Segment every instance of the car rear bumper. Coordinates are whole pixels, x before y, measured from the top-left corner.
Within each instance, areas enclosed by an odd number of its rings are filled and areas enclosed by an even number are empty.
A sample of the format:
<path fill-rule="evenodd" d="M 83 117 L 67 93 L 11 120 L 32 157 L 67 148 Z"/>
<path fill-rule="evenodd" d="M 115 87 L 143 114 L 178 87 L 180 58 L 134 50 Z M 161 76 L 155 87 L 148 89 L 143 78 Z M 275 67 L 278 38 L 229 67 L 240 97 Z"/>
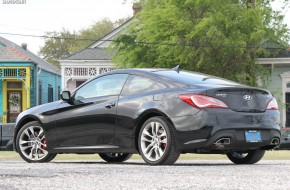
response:
<path fill-rule="evenodd" d="M 271 149 L 277 146 L 280 141 L 281 136 L 280 129 L 280 115 L 278 110 L 268 110 L 262 113 L 254 113 L 238 112 L 228 109 L 209 109 L 207 110 L 202 110 L 195 115 L 175 118 L 171 118 L 172 121 L 176 129 L 177 145 L 180 150 L 184 152 L 191 152 L 196 150 L 194 149 L 223 150 L 244 150 L 261 148 L 266 149 Z M 261 142 L 247 142 L 245 136 L 245 132 L 250 130 L 251 131 L 259 131 L 261 134 Z M 229 139 L 230 143 L 220 144 L 216 142 L 223 138 Z M 273 144 L 273 139 L 278 140 Z"/>
<path fill-rule="evenodd" d="M 248 129 L 227 129 L 225 130 L 221 130 L 209 138 L 205 145 L 206 148 L 213 149 L 234 150 L 245 150 L 261 148 L 264 149 L 271 149 L 279 145 L 280 141 L 280 131 L 275 129 L 270 130 L 268 129 L 255 129 L 255 131 L 257 131 L 261 132 L 261 141 L 257 142 L 247 142 L 246 140 L 245 133 Z M 221 142 L 220 139 L 228 139 L 228 141 Z"/>

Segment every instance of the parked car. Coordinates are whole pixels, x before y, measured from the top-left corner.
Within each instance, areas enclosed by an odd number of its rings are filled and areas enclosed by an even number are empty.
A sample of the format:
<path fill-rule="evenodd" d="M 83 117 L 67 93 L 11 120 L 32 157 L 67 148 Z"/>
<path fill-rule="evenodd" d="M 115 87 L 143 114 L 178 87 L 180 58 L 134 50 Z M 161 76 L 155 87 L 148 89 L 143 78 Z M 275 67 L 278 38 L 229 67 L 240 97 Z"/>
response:
<path fill-rule="evenodd" d="M 122 162 L 130 158 L 133 153 L 139 153 L 147 164 L 156 165 L 169 165 L 175 163 L 180 154 L 193 153 L 226 154 L 233 163 L 240 164 L 254 164 L 262 158 L 266 150 L 272 149 L 280 144 L 280 117 L 276 100 L 268 91 L 258 88 L 254 88 L 216 77 L 194 72 L 182 71 L 177 67 L 172 70 L 158 69 L 134 69 L 116 70 L 96 77 L 82 85 L 73 92 L 63 91 L 61 95 L 62 100 L 35 107 L 23 112 L 18 116 L 14 133 L 15 149 L 26 162 L 50 162 L 58 153 L 98 153 L 106 162 Z"/>
<path fill-rule="evenodd" d="M 281 131 L 282 132 L 281 137 L 281 143 L 278 149 L 281 150 L 290 150 L 290 128 L 282 128 Z"/>
<path fill-rule="evenodd" d="M 15 124 L 11 123 L 7 123 L 9 124 L 0 124 L 0 150 L 11 150 L 9 151 L 13 150 L 13 133 Z"/>

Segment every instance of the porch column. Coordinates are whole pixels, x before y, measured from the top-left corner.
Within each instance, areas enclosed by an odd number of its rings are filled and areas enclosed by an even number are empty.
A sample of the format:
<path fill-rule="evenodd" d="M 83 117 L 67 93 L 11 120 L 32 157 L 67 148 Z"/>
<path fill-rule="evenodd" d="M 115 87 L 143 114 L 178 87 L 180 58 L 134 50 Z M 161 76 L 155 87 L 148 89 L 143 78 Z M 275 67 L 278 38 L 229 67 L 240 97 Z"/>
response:
<path fill-rule="evenodd" d="M 26 109 L 30 108 L 30 91 L 31 87 L 30 84 L 31 86 L 30 81 L 31 75 L 30 68 L 26 68 L 26 72 L 25 87 L 27 96 L 26 97 L 26 103 L 27 101 L 26 105 Z"/>
<path fill-rule="evenodd" d="M 3 81 L 4 80 L 0 79 L 0 93 L 1 91 L 0 96 L 0 124 L 3 123 L 4 123 L 4 119 L 3 116 L 4 118 L 3 111 L 3 90 L 2 85 Z"/>

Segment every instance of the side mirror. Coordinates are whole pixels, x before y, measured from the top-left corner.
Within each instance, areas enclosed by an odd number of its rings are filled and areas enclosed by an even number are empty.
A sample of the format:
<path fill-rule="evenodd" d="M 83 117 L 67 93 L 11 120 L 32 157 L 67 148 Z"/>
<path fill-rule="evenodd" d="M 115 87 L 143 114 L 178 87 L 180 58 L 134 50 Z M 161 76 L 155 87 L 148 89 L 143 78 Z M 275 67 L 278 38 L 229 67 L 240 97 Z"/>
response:
<path fill-rule="evenodd" d="M 61 95 L 60 96 L 62 100 L 67 101 L 71 101 L 72 99 L 70 91 L 62 91 Z"/>

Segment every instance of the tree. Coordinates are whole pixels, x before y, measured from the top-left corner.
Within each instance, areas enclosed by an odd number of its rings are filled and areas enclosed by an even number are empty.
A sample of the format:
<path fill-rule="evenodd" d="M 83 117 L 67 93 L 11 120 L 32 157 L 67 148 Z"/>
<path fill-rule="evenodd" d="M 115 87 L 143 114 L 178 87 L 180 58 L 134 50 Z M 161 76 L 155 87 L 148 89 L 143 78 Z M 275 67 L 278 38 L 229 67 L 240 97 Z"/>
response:
<path fill-rule="evenodd" d="M 97 21 L 92 25 L 90 27 L 82 29 L 77 32 L 75 31 L 71 32 L 68 30 L 63 28 L 61 31 L 47 32 L 45 35 L 49 37 L 45 39 L 45 45 L 41 48 L 39 53 L 44 59 L 58 67 L 60 66 L 58 60 L 67 56 L 84 48 L 88 46 L 108 33 L 129 19 L 127 18 L 123 18 L 113 22 L 108 19 L 104 19 Z"/>
<path fill-rule="evenodd" d="M 271 7 L 271 3 L 275 0 L 257 0 L 256 1 L 244 0 L 142 0 L 143 10 L 137 14 L 136 20 L 127 31 L 127 33 L 119 36 L 116 42 L 112 43 L 112 49 L 117 52 L 113 60 L 117 67 L 123 68 L 130 67 L 160 67 L 171 68 L 179 64 L 184 69 L 202 72 L 223 77 L 246 84 L 255 85 L 258 77 L 261 75 L 262 68 L 255 64 L 258 56 L 262 55 L 266 56 L 274 52 L 266 47 L 270 44 L 276 44 L 275 48 L 279 47 L 284 48 L 289 40 L 289 33 L 286 25 L 282 22 L 283 16 L 280 12 L 274 11 Z"/>
<path fill-rule="evenodd" d="M 91 44 L 95 41 L 99 39 L 114 29 L 115 27 L 114 23 L 110 20 L 108 19 L 104 19 L 94 23 L 94 24 L 87 28 L 79 30 L 79 34 L 76 39 L 77 43 L 74 47 L 73 45 L 70 49 L 70 52 L 75 52 L 90 45 Z M 89 39 L 87 40 L 84 39 Z"/>
<path fill-rule="evenodd" d="M 76 32 L 71 32 L 63 28 L 62 31 L 58 32 L 54 31 L 55 32 L 47 32 L 46 34 L 49 38 L 45 38 L 45 44 L 40 50 L 38 55 L 42 55 L 44 59 L 50 63 L 51 63 L 57 67 L 59 67 L 59 64 L 58 59 L 59 59 L 70 54 L 71 53 L 70 48 L 73 47 L 77 46 L 78 42 L 75 39 L 77 35 Z"/>

